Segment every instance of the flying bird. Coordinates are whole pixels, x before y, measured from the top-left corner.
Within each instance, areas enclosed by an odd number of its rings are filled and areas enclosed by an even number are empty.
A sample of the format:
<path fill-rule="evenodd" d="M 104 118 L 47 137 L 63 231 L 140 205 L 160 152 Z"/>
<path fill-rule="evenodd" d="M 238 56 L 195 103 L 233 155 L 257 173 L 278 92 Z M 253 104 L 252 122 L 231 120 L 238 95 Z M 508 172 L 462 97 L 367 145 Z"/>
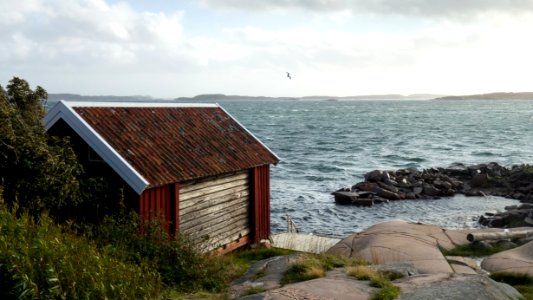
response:
<path fill-rule="evenodd" d="M 289 72 L 285 72 L 287 73 L 287 77 L 290 79 L 292 79 Z"/>

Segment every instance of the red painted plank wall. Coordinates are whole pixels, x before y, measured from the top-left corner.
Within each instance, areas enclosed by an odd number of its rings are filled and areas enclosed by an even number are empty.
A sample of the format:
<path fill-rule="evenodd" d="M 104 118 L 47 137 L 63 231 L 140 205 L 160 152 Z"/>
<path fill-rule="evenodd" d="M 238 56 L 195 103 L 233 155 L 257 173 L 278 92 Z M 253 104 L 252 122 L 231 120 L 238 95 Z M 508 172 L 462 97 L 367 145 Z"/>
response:
<path fill-rule="evenodd" d="M 146 190 L 140 195 L 140 212 L 142 223 L 151 220 L 159 220 L 162 226 L 169 234 L 173 235 L 177 229 L 177 224 L 179 224 L 179 209 L 178 211 L 179 201 L 177 198 L 179 197 L 179 186 L 178 183 L 151 188 Z"/>
<path fill-rule="evenodd" d="M 269 165 L 265 165 L 263 166 L 255 167 L 252 172 L 253 188 L 252 195 L 253 193 L 253 201 L 252 206 L 253 210 L 252 222 L 253 242 L 258 242 L 262 239 L 268 239 L 270 232 L 270 182 Z"/>

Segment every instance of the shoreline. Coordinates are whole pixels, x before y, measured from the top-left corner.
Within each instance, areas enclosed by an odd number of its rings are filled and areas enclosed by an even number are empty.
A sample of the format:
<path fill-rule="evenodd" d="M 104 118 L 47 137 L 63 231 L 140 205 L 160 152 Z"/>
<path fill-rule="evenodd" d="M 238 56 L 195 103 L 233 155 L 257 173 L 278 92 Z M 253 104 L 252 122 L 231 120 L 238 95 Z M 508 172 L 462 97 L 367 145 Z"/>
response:
<path fill-rule="evenodd" d="M 432 168 L 420 170 L 412 168 L 393 170 L 375 170 L 365 174 L 365 180 L 357 183 L 348 188 L 342 188 L 332 193 L 338 205 L 370 206 L 392 201 L 438 199 L 445 197 L 452 197 L 459 194 L 469 197 L 476 196 L 496 196 L 519 201 L 523 204 L 503 207 L 509 213 L 487 213 L 478 220 L 479 225 L 501 228 L 527 226 L 533 225 L 533 166 L 527 165 L 514 165 L 508 168 L 492 162 L 485 164 L 480 164 L 467 166 L 461 163 L 455 163 L 445 168 Z"/>

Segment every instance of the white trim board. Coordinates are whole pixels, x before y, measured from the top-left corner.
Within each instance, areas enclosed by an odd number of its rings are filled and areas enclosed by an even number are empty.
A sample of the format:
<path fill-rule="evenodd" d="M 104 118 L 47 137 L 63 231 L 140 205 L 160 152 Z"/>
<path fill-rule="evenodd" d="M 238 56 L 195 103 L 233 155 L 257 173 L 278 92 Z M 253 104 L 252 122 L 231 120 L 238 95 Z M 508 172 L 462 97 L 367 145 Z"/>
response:
<path fill-rule="evenodd" d="M 157 102 L 108 102 L 102 101 L 98 102 L 88 101 L 69 101 L 61 100 L 58 102 L 63 102 L 72 107 L 146 107 L 150 108 L 154 107 L 175 107 L 179 108 L 194 107 L 212 107 L 214 108 L 219 106 L 217 104 L 205 103 L 191 103 Z"/>
<path fill-rule="evenodd" d="M 61 100 L 50 109 L 44 120 L 45 129 L 49 130 L 59 119 L 63 119 L 94 151 L 116 172 L 121 176 L 124 180 L 139 196 L 150 183 L 140 174 L 117 152 L 80 116 L 72 109 L 79 102 L 69 102 Z"/>

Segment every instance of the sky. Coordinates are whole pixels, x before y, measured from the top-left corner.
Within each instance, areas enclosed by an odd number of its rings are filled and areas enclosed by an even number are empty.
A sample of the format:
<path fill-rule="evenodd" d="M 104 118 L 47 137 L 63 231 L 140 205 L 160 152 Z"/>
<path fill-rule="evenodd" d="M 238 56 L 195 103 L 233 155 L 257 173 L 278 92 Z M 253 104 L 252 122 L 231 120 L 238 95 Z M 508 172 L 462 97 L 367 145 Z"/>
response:
<path fill-rule="evenodd" d="M 293 97 L 316 95 L 343 96 L 381 94 L 409 94 L 422 93 L 457 95 L 497 92 L 532 92 L 533 50 L 533 0 L 314 0 L 86 0 L 0 0 L 0 85 L 5 86 L 15 76 L 26 79 L 32 87 L 40 85 L 50 93 L 74 93 L 86 95 L 143 95 L 161 98 L 189 97 L 200 94 L 219 93 L 234 95 Z"/>

